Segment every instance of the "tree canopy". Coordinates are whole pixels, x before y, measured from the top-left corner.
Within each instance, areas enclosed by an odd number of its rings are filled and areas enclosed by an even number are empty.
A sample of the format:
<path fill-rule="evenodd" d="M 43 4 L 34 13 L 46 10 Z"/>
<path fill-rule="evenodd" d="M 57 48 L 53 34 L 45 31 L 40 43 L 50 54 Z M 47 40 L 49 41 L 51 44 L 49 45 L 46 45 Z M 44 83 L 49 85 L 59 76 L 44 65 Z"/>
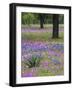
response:
<path fill-rule="evenodd" d="M 27 25 L 34 24 L 40 24 L 40 21 L 42 17 L 42 22 L 45 24 L 52 24 L 53 22 L 53 14 L 49 14 L 37 13 L 26 13 L 22 12 L 21 18 L 23 18 L 21 20 L 22 24 L 26 25 L 27 23 Z M 65 15 L 61 14 L 59 16 L 59 24 L 63 24 L 64 22 L 64 16 Z"/>

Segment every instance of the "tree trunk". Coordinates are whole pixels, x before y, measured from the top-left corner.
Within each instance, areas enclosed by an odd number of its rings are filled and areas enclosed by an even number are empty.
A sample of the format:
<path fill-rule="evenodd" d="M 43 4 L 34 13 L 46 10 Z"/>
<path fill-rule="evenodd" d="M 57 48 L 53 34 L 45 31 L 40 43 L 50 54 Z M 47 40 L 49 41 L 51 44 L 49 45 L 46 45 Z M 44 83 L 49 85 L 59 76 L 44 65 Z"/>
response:
<path fill-rule="evenodd" d="M 45 27 L 43 25 L 44 21 L 44 17 L 43 16 L 45 15 L 40 14 L 40 27 L 41 29 Z"/>
<path fill-rule="evenodd" d="M 59 15 L 57 14 L 53 14 L 53 38 L 58 38 L 59 36 Z"/>

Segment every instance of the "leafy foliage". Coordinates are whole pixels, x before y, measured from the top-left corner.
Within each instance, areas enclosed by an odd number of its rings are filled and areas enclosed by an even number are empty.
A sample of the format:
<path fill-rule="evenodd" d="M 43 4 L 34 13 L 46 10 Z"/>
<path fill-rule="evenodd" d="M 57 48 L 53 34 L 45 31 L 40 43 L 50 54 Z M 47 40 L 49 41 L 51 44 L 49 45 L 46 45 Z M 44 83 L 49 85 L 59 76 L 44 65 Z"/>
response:
<path fill-rule="evenodd" d="M 40 64 L 41 57 L 35 56 L 33 55 L 30 59 L 25 62 L 25 65 L 29 67 L 30 68 L 34 67 L 38 67 Z"/>
<path fill-rule="evenodd" d="M 31 25 L 34 19 L 34 15 L 30 13 L 24 14 L 23 12 L 22 17 L 22 24 L 26 24 L 30 26 L 30 23 Z"/>
<path fill-rule="evenodd" d="M 32 13 L 26 13 L 22 12 L 21 16 L 22 20 L 21 19 L 22 24 L 25 24 L 26 26 L 26 24 L 30 26 L 30 24 L 40 24 L 40 17 L 42 14 L 42 17 L 44 24 L 52 24 L 53 20 L 53 14 L 46 14 Z M 65 15 L 61 14 L 59 16 L 59 23 L 62 24 L 64 23 L 64 16 Z"/>

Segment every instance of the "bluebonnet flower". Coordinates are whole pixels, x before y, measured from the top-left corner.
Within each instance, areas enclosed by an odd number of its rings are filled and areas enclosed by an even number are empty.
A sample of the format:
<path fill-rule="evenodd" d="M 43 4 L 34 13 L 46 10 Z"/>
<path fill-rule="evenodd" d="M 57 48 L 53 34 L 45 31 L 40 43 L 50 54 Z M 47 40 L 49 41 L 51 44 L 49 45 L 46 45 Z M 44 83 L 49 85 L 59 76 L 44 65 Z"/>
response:
<path fill-rule="evenodd" d="M 26 43 L 22 44 L 22 50 L 26 51 L 25 52 L 38 51 L 47 51 L 48 49 L 48 45 L 41 43 Z"/>
<path fill-rule="evenodd" d="M 22 74 L 22 77 L 32 77 L 33 75 L 31 72 L 29 73 Z"/>
<path fill-rule="evenodd" d="M 55 64 L 60 64 L 60 61 L 56 60 L 57 59 L 52 58 L 52 62 Z"/>

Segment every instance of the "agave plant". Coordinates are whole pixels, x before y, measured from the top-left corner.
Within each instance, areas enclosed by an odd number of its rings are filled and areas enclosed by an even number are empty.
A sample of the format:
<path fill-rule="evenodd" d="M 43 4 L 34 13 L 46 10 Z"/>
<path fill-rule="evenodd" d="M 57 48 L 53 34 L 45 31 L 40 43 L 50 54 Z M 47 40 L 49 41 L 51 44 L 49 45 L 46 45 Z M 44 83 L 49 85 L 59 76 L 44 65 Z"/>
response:
<path fill-rule="evenodd" d="M 41 64 L 40 63 L 41 57 L 38 57 L 34 55 L 32 55 L 32 57 L 28 60 L 25 62 L 25 64 L 28 68 L 37 67 Z"/>

